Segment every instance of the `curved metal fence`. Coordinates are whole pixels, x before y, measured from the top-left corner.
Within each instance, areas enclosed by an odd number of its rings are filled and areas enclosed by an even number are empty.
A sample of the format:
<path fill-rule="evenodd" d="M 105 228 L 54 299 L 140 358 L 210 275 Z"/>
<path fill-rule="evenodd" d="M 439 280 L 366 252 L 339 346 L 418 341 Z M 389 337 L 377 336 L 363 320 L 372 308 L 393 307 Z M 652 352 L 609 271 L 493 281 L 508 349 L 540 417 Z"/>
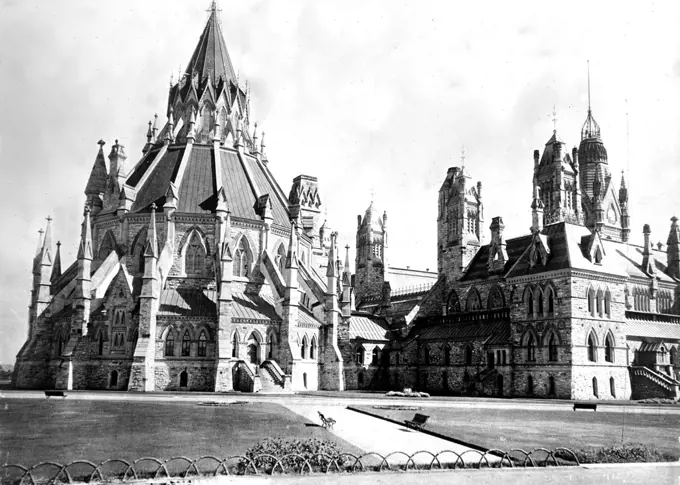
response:
<path fill-rule="evenodd" d="M 179 456 L 164 460 L 153 457 L 144 457 L 131 461 L 120 459 L 110 459 L 97 464 L 87 460 L 77 460 L 67 464 L 52 462 L 42 462 L 30 467 L 14 464 L 0 465 L 0 483 L 5 484 L 35 485 L 63 483 L 92 482 L 116 479 L 121 481 L 149 478 L 189 478 L 193 476 L 294 474 L 401 470 L 399 471 L 496 467 L 494 468 L 565 466 L 580 466 L 579 460 L 574 452 L 566 448 L 557 448 L 553 451 L 543 448 L 537 448 L 530 451 L 515 449 L 508 451 L 494 449 L 486 451 L 469 450 L 459 453 L 448 449 L 435 453 L 424 450 L 410 454 L 398 451 L 384 455 L 374 452 L 358 455 L 344 452 L 334 456 L 323 453 L 290 454 L 278 456 L 268 454 L 250 455 L 236 455 L 221 459 L 214 456 L 205 456 L 195 459 Z"/>

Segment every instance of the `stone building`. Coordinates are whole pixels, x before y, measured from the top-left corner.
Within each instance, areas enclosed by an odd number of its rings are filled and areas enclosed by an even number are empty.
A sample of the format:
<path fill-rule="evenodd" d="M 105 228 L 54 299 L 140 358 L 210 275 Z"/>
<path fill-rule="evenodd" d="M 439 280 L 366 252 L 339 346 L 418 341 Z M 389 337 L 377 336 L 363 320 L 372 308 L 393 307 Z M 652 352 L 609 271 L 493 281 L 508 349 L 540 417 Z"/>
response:
<path fill-rule="evenodd" d="M 363 372 L 381 376 L 379 381 L 358 381 L 358 386 L 407 387 L 443 394 L 544 397 L 575 399 L 633 399 L 649 397 L 680 398 L 680 230 L 677 217 L 673 217 L 666 245 L 652 245 L 649 225 L 643 225 L 644 246 L 631 245 L 628 193 L 623 176 L 616 192 L 600 130 L 589 107 L 578 147 L 569 152 L 555 130 L 542 152 L 534 151 L 532 218 L 530 235 L 506 239 L 502 217 L 492 217 L 488 244 L 484 244 L 481 182 L 473 184 L 465 168 L 450 168 L 440 189 L 438 219 L 438 280 L 429 291 L 415 295 L 404 304 L 389 298 L 389 283 L 385 283 L 383 298 L 358 298 L 357 308 L 372 315 L 375 326 L 386 320 L 380 351 L 384 354 L 382 361 L 362 362 Z M 365 343 L 354 342 L 359 351 Z"/>
<path fill-rule="evenodd" d="M 77 261 L 62 270 L 59 242 L 54 248 L 50 224 L 41 234 L 34 261 L 28 337 L 17 357 L 12 383 L 19 388 L 283 392 L 300 390 L 399 389 L 406 387 L 442 394 L 618 399 L 654 396 L 678 397 L 680 355 L 680 228 L 674 216 L 666 245 L 652 245 L 650 227 L 643 226 L 644 246 L 631 245 L 628 194 L 623 177 L 616 191 L 600 131 L 589 106 L 579 147 L 568 151 L 556 131 L 533 157 L 532 221 L 530 234 L 507 239 L 502 217 L 491 217 L 487 243 L 481 182 L 474 183 L 465 166 L 449 168 L 440 190 L 437 215 L 437 273 L 389 266 L 390 247 L 388 217 L 371 203 L 357 225 L 354 275 L 350 266 L 350 247 L 341 258 L 336 234 L 323 219 L 319 180 L 306 174 L 295 177 L 287 196 L 272 174 L 264 142 L 250 111 L 250 93 L 235 76 L 213 2 L 210 16 L 183 76 L 170 89 L 164 123 L 150 121 L 142 157 L 130 164 L 123 146 L 116 140 L 106 158 L 102 140 L 84 191 L 86 198 Z"/>

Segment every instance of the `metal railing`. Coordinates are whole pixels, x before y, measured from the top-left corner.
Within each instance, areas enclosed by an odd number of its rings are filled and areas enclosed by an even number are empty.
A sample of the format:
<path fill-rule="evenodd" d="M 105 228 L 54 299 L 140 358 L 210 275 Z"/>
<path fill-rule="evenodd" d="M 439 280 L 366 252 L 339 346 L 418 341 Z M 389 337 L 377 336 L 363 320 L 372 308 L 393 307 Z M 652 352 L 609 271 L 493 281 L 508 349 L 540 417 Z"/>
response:
<path fill-rule="evenodd" d="M 189 478 L 193 476 L 294 474 L 375 471 L 455 469 L 492 467 L 499 468 L 565 466 L 581 466 L 577 454 L 566 448 L 557 448 L 551 451 L 545 448 L 537 448 L 530 451 L 515 449 L 508 451 L 493 449 L 485 452 L 470 449 L 461 453 L 450 450 L 435 453 L 424 450 L 410 454 L 398 451 L 383 455 L 375 452 L 362 454 L 342 453 L 333 456 L 323 453 L 290 454 L 278 456 L 268 454 L 248 455 L 236 455 L 221 459 L 214 456 L 205 456 L 195 459 L 179 456 L 164 460 L 153 457 L 143 457 L 133 461 L 121 459 L 110 459 L 97 464 L 87 460 L 78 460 L 65 464 L 54 462 L 42 462 L 30 467 L 14 464 L 0 465 L 0 484 L 30 485 L 118 480 L 122 481 L 143 479 L 174 478 Z"/>

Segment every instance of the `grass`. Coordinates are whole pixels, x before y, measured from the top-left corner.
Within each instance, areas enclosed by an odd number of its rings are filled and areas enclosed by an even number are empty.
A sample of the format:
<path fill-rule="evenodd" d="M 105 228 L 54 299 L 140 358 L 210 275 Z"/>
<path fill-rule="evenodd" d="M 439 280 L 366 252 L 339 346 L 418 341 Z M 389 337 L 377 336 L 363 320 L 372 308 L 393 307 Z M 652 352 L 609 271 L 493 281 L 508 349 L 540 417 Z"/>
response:
<path fill-rule="evenodd" d="M 187 402 L 141 402 L 73 400 L 65 399 L 0 399 L 0 462 L 29 466 L 44 461 L 68 462 L 79 459 L 99 462 L 112 458 L 132 460 L 149 455 L 162 459 L 180 456 L 195 458 L 209 454 L 222 458 L 241 454 L 265 437 L 282 436 L 290 438 L 319 438 L 334 440 L 343 451 L 360 453 L 360 450 L 280 405 L 268 403 L 253 403 L 222 406 L 204 406 Z"/>
<path fill-rule="evenodd" d="M 662 453 L 671 455 L 677 459 L 680 455 L 680 422 L 678 415 L 559 411 L 508 409 L 464 408 L 433 408 L 428 407 L 418 412 L 431 416 L 426 427 L 431 430 L 458 440 L 488 449 L 496 448 L 507 451 L 518 448 L 528 451 L 541 447 L 552 449 L 563 446 L 574 450 L 618 446 L 624 443 L 639 443 L 655 448 Z M 390 418 L 401 422 L 412 419 L 414 411 L 387 409 L 376 409 L 372 406 L 363 405 L 355 407 L 371 414 Z"/>

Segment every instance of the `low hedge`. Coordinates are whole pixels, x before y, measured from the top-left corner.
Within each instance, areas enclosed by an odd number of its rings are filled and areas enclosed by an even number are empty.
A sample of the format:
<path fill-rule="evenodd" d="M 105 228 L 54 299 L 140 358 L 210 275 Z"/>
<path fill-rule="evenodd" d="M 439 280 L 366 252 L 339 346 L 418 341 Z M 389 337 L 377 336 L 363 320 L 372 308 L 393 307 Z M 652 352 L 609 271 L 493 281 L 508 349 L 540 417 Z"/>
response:
<path fill-rule="evenodd" d="M 613 446 L 596 448 L 573 450 L 581 464 L 608 463 L 635 463 L 666 462 L 677 461 L 679 457 L 668 453 L 661 452 L 653 446 L 643 444 L 631 443 L 627 443 L 619 446 Z M 568 460 L 572 459 L 570 454 L 564 452 L 560 452 L 555 454 L 557 458 Z"/>

